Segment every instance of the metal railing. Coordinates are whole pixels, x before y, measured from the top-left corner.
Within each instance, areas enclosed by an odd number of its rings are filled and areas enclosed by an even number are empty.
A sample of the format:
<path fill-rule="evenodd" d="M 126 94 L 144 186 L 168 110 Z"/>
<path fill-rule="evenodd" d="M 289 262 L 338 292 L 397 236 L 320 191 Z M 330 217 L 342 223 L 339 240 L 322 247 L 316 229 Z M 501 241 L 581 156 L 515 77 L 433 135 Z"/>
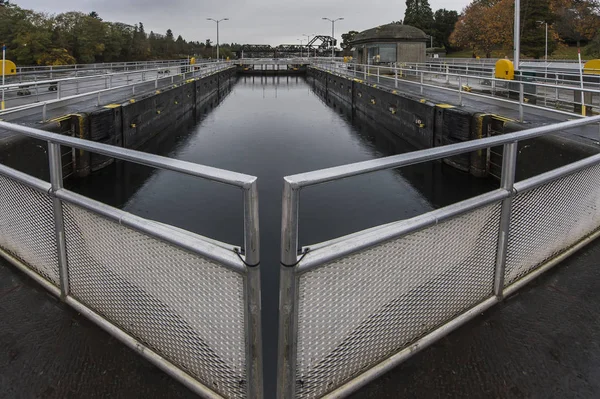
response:
<path fill-rule="evenodd" d="M 455 92 L 457 96 L 457 103 L 463 106 L 463 96 L 469 96 L 490 98 L 500 102 L 516 104 L 519 110 L 519 120 L 523 121 L 525 107 L 547 110 L 571 116 L 585 116 L 584 112 L 600 112 L 600 89 L 570 85 L 561 85 L 522 81 L 510 81 L 488 77 L 483 80 L 481 76 L 450 73 L 446 71 L 427 71 L 408 68 L 399 68 L 367 65 L 314 62 L 312 66 L 339 75 L 362 80 L 366 82 L 385 85 L 393 89 L 398 88 L 401 83 L 419 87 L 421 95 L 426 87 Z M 582 111 L 574 111 L 577 105 Z"/>
<path fill-rule="evenodd" d="M 185 72 L 162 74 L 158 73 L 164 68 L 142 71 L 73 78 L 66 78 L 57 80 L 39 81 L 28 87 L 35 92 L 27 96 L 32 100 L 25 104 L 10 107 L 0 112 L 0 117 L 7 120 L 14 119 L 40 112 L 38 108 L 42 108 L 42 122 L 47 120 L 46 115 L 47 111 L 78 102 L 95 96 L 97 107 L 108 95 L 125 90 L 127 94 L 135 95 L 141 89 L 158 89 L 174 83 L 179 83 L 188 79 L 203 76 L 231 67 L 231 62 L 204 63 L 197 66 L 187 67 Z M 48 94 L 54 98 L 44 100 L 39 91 L 51 86 L 55 86 L 55 93 Z M 21 90 L 22 86 L 17 83 L 3 86 L 7 91 L 14 90 Z M 11 99 L 7 98 L 6 103 L 10 104 Z M 14 101 L 21 98 L 13 98 Z"/>
<path fill-rule="evenodd" d="M 46 132 L 0 121 L 0 128 L 47 142 L 50 171 L 49 183 L 0 164 L 0 254 L 47 289 L 195 392 L 206 397 L 262 398 L 262 366 L 258 202 L 257 179 L 252 176 Z M 130 214 L 64 189 L 63 184 L 60 145 L 88 151 L 147 166 L 175 172 L 241 188 L 244 200 L 244 244 L 236 247 Z"/>
<path fill-rule="evenodd" d="M 390 369 L 501 300 L 600 234 L 600 154 L 523 181 L 515 183 L 517 145 L 520 141 L 600 122 L 600 116 L 596 116 L 518 132 L 285 177 L 283 190 L 278 383 L 278 398 L 344 397 Z M 300 247 L 298 240 L 300 193 L 304 188 L 374 172 L 397 168 L 499 146 L 504 148 L 500 189 L 413 218 L 383 225 L 319 244 Z"/>

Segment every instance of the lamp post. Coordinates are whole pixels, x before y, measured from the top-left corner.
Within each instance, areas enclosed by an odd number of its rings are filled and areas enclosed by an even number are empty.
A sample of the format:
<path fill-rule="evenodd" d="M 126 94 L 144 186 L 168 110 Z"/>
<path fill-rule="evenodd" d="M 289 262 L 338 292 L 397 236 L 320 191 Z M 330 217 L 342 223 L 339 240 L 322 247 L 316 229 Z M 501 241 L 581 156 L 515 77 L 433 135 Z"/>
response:
<path fill-rule="evenodd" d="M 3 85 L 2 91 L 2 95 L 0 105 L 0 110 L 4 110 L 5 108 L 5 87 L 4 89 L 5 82 L 5 78 L 6 58 L 6 46 L 4 43 L 2 46 L 2 87 Z"/>
<path fill-rule="evenodd" d="M 300 41 L 300 58 L 304 57 L 303 56 L 302 50 L 303 42 L 304 39 L 298 39 L 296 40 Z"/>
<path fill-rule="evenodd" d="M 303 36 L 307 37 L 307 55 L 309 59 L 310 57 L 310 47 L 308 47 L 309 42 L 310 44 L 310 39 L 311 35 L 303 34 Z"/>
<path fill-rule="evenodd" d="M 544 21 L 536 21 L 540 24 L 545 24 L 545 60 L 547 63 L 548 59 L 548 23 Z"/>
<path fill-rule="evenodd" d="M 216 20 L 212 18 L 207 18 L 207 20 L 210 20 L 216 22 L 217 26 L 217 50 L 216 56 L 217 60 L 220 60 L 219 55 L 219 24 L 222 20 L 223 21 L 229 20 L 229 18 L 225 18 L 218 20 Z"/>
<path fill-rule="evenodd" d="M 515 0 L 514 23 L 514 66 L 516 70 L 519 70 L 520 58 L 520 0 Z"/>
<path fill-rule="evenodd" d="M 335 49 L 335 45 L 333 41 L 335 40 L 334 37 L 334 26 L 335 22 L 339 20 L 343 20 L 344 18 L 342 17 L 334 19 L 324 17 L 321 19 L 330 21 L 332 24 L 332 60 L 334 57 Z"/>

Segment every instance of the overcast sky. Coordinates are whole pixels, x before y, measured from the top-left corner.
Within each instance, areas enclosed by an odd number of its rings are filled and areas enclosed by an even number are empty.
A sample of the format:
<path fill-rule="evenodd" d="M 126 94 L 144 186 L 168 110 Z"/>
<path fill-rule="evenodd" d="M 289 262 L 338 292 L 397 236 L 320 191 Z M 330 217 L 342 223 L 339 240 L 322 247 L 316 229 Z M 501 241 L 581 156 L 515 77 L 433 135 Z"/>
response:
<path fill-rule="evenodd" d="M 79 11 L 87 13 L 95 10 L 104 20 L 132 24 L 143 22 L 147 34 L 151 31 L 162 33 L 171 28 L 176 38 L 180 33 L 186 40 L 203 41 L 207 39 L 216 40 L 216 24 L 205 19 L 209 17 L 219 19 L 227 17 L 231 20 L 220 23 L 220 42 L 233 42 L 251 44 L 297 44 L 304 34 L 331 34 L 331 23 L 320 18 L 325 17 L 333 18 L 344 17 L 343 21 L 335 22 L 335 36 L 340 39 L 341 34 L 351 30 L 359 31 L 404 18 L 405 0 L 293 0 L 217 0 L 213 1 L 199 0 L 13 0 L 19 7 L 54 13 L 69 11 Z M 434 11 L 440 8 L 460 10 L 468 4 L 471 0 L 430 0 L 430 5 Z"/>

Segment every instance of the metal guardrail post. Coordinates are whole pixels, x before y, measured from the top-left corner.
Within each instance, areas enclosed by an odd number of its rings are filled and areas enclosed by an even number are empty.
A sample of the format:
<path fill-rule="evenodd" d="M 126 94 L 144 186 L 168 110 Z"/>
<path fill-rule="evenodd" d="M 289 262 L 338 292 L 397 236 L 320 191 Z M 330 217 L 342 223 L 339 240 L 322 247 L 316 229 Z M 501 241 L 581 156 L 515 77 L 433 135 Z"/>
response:
<path fill-rule="evenodd" d="M 397 65 L 394 70 L 394 76 L 395 74 L 394 80 L 395 84 L 395 88 L 398 88 L 398 72 Z"/>
<path fill-rule="evenodd" d="M 65 300 L 70 291 L 69 286 L 68 263 L 67 264 L 66 246 L 62 205 L 62 201 L 53 194 L 63 188 L 63 180 L 61 156 L 59 144 L 48 142 L 49 167 L 50 171 L 50 179 L 53 203 L 55 233 L 59 270 L 61 295 L 61 299 Z"/>
<path fill-rule="evenodd" d="M 244 189 L 244 249 L 247 274 L 245 282 L 245 293 L 247 336 L 246 349 L 248 384 L 247 398 L 263 398 L 262 356 L 261 301 L 260 268 L 260 245 L 258 191 L 256 179 L 249 187 Z"/>
<path fill-rule="evenodd" d="M 423 94 L 423 87 L 424 73 L 422 70 L 420 73 L 420 94 Z"/>
<path fill-rule="evenodd" d="M 57 84 L 57 99 L 60 99 L 61 97 L 61 81 L 58 81 Z"/>
<path fill-rule="evenodd" d="M 523 107 L 524 99 L 524 85 L 525 84 L 521 83 L 518 85 L 520 86 L 519 91 L 519 122 L 523 122 L 524 116 L 524 105 Z"/>
<path fill-rule="evenodd" d="M 299 190 L 291 185 L 288 181 L 284 181 L 282 204 L 281 251 L 279 322 L 278 361 L 277 398 L 290 399 L 294 397 L 295 391 L 295 376 L 297 344 L 296 340 L 297 332 L 297 311 L 298 299 L 297 278 L 295 272 L 295 267 L 298 261 L 298 226 Z"/>
<path fill-rule="evenodd" d="M 113 75 L 110 75 L 109 82 L 109 88 L 112 88 L 113 80 Z"/>
<path fill-rule="evenodd" d="M 47 103 L 45 102 L 43 103 L 42 112 L 42 122 L 46 122 L 47 118 Z"/>
<path fill-rule="evenodd" d="M 513 188 L 515 180 L 516 165 L 518 146 L 518 142 L 513 142 L 504 145 L 503 150 L 503 156 L 501 180 L 501 187 L 511 193 L 509 197 L 505 198 L 502 202 L 499 230 L 496 263 L 494 287 L 494 293 L 499 299 L 503 295 L 505 271 L 507 258 L 508 241 L 510 230 L 510 222 L 512 209 L 513 195 Z"/>
<path fill-rule="evenodd" d="M 377 70 L 377 83 L 380 83 L 380 68 L 378 65 Z"/>
<path fill-rule="evenodd" d="M 100 103 L 101 99 L 100 101 L 101 94 L 99 91 L 97 94 L 97 104 L 98 108 L 100 105 Z"/>
<path fill-rule="evenodd" d="M 463 105 L 462 100 L 462 76 L 460 76 L 458 77 L 459 95 L 459 105 L 461 106 Z"/>
<path fill-rule="evenodd" d="M 80 81 L 76 80 L 76 93 L 78 96 L 79 92 L 79 82 Z"/>

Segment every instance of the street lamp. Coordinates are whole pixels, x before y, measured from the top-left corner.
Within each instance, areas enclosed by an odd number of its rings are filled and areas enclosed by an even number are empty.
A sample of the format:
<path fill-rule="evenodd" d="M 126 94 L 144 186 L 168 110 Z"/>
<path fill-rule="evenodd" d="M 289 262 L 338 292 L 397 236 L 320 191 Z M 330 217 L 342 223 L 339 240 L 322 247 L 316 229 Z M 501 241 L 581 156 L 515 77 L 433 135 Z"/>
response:
<path fill-rule="evenodd" d="M 310 57 L 310 47 L 308 47 L 308 45 L 310 42 L 311 35 L 303 34 L 303 36 L 307 37 L 307 53 L 309 59 Z M 314 37 L 314 34 L 313 35 Z"/>
<path fill-rule="evenodd" d="M 303 43 L 302 43 L 304 39 L 298 39 L 296 40 L 300 41 L 300 58 L 304 57 L 303 56 L 302 49 Z"/>
<path fill-rule="evenodd" d="M 343 17 L 335 19 L 332 19 L 324 17 L 321 19 L 330 21 L 332 24 L 332 59 L 334 58 L 335 46 L 333 41 L 335 40 L 334 37 L 334 25 L 336 21 L 345 19 Z"/>
<path fill-rule="evenodd" d="M 218 20 L 216 20 L 212 18 L 207 18 L 207 20 L 210 20 L 216 22 L 217 26 L 217 52 L 216 57 L 218 61 L 219 59 L 219 24 L 222 20 L 223 21 L 229 20 L 229 18 L 225 18 Z"/>

